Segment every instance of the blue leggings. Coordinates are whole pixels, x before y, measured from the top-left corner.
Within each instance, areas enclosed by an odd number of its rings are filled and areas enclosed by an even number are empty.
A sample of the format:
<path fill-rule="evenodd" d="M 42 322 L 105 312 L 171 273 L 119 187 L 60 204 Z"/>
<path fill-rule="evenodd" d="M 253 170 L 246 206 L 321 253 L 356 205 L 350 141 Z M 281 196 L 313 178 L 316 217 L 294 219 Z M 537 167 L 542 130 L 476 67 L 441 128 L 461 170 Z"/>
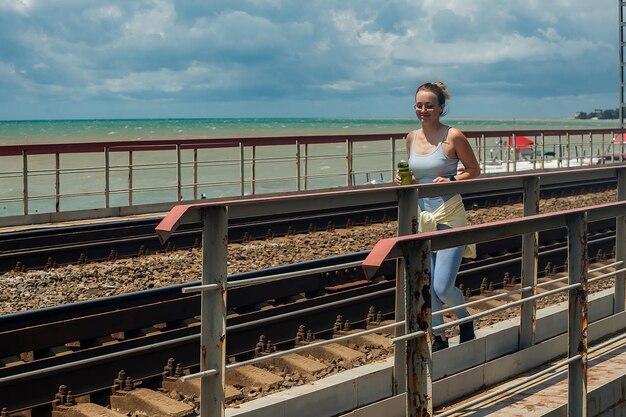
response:
<path fill-rule="evenodd" d="M 436 251 L 432 253 L 431 260 L 431 267 L 432 273 L 431 280 L 432 288 L 431 293 L 432 297 L 432 312 L 441 310 L 443 303 L 451 307 L 465 303 L 464 297 L 460 289 L 455 286 L 455 281 L 462 259 L 465 247 L 461 246 Z M 443 315 L 432 316 L 432 327 L 437 326 L 444 323 Z M 469 314 L 466 308 L 460 308 L 454 312 L 459 319 L 468 316 Z M 450 226 L 442 225 L 437 225 L 438 230 L 448 229 Z M 437 330 L 434 335 L 443 335 L 445 330 Z"/>

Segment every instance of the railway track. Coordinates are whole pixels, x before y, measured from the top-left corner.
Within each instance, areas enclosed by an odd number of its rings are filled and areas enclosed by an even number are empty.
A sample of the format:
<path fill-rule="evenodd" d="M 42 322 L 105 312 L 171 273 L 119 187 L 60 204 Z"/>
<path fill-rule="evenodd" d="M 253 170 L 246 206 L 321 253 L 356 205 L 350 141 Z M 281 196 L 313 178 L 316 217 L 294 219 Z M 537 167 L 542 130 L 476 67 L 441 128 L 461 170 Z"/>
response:
<path fill-rule="evenodd" d="M 153 231 L 162 217 L 156 216 L 149 219 L 120 221 L 2 233 L 0 239 L 0 272 L 53 268 L 57 266 L 132 257 L 150 253 L 197 247 L 200 243 L 200 229 L 196 227 L 183 227 L 163 246 Z M 250 220 L 231 221 L 229 225 L 229 242 L 240 242 L 334 228 L 341 228 L 397 219 L 397 206 L 385 206 L 371 205 L 348 211 L 337 212 L 325 211 L 312 212 L 305 216 L 290 217 L 267 216 Z M 543 199 L 610 190 L 615 188 L 615 181 L 587 181 L 567 184 L 563 187 L 543 187 L 541 193 Z M 472 209 L 512 204 L 521 201 L 521 194 L 490 193 L 463 195 L 466 208 Z"/>
<path fill-rule="evenodd" d="M 197 370 L 199 335 L 199 296 L 182 294 L 181 285 L 63 306 L 0 316 L 0 405 L 12 413 L 21 410 L 35 410 L 37 414 L 48 415 L 59 386 L 64 385 L 76 396 L 106 405 L 115 379 L 121 381 L 120 371 L 142 383 L 142 387 L 161 388 L 164 378 L 177 386 L 177 373 Z M 374 278 L 365 279 L 358 265 L 367 253 L 354 254 L 264 270 L 262 275 L 300 271 L 299 279 L 231 289 L 228 294 L 228 337 L 227 354 L 231 361 L 247 359 L 257 355 L 293 346 L 295 340 L 325 339 L 352 328 L 370 326 L 394 317 L 395 263 L 387 263 Z M 463 264 L 459 279 L 468 298 L 481 297 L 518 284 L 520 240 L 509 239 L 479 244 L 477 260 Z M 263 368 L 271 374 L 276 371 L 280 379 L 266 385 L 241 376 L 226 376 L 232 384 L 230 401 L 236 402 L 251 398 L 361 363 L 365 360 L 387 354 L 391 351 L 383 336 L 379 344 L 365 343 L 356 347 L 353 359 L 334 353 L 314 359 L 321 363 L 311 375 L 303 371 L 279 369 L 275 363 Z M 540 279 L 546 280 L 562 272 L 566 252 L 564 238 L 558 230 L 540 234 L 541 247 L 539 259 Z M 614 240 L 610 222 L 600 222 L 589 225 L 589 252 L 598 262 L 611 255 Z M 174 388 L 192 405 L 195 393 L 189 387 Z M 230 276 L 232 281 L 260 276 L 260 271 Z M 67 392 L 58 396 L 69 403 Z"/>

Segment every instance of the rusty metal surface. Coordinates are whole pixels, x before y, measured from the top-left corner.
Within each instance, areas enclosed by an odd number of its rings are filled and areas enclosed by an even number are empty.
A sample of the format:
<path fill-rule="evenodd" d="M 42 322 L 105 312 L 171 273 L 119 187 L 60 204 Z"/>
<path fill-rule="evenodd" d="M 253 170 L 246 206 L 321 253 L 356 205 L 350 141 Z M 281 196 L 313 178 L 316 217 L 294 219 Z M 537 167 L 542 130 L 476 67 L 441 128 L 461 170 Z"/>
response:
<path fill-rule="evenodd" d="M 431 417 L 433 412 L 432 393 L 432 365 L 431 336 L 429 332 L 431 325 L 432 306 L 431 301 L 431 281 L 430 246 L 428 241 L 422 241 L 403 246 L 403 255 L 405 262 L 405 307 L 406 311 L 405 330 L 406 334 L 422 331 L 426 332 L 425 336 L 411 339 L 406 342 L 406 415 L 412 417 Z"/>
<path fill-rule="evenodd" d="M 526 233 L 522 237 L 522 260 L 521 269 L 522 287 L 532 287 L 531 291 L 522 293 L 522 297 L 528 297 L 536 294 L 539 241 L 539 232 Z M 536 302 L 521 305 L 521 321 L 519 343 L 520 350 L 531 346 L 535 343 L 536 321 Z M 524 193 L 524 216 L 535 215 L 539 212 L 539 201 L 540 177 L 532 177 L 525 180 Z"/>
<path fill-rule="evenodd" d="M 569 364 L 568 371 L 568 416 L 587 417 L 587 388 L 588 308 L 587 296 L 588 292 L 587 273 L 588 258 L 587 249 L 587 212 L 580 212 L 567 216 L 568 229 L 568 266 L 569 284 L 581 284 L 580 286 L 569 291 L 568 303 L 569 329 L 568 333 L 569 339 L 568 355 L 570 358 L 580 355 L 580 360 Z"/>

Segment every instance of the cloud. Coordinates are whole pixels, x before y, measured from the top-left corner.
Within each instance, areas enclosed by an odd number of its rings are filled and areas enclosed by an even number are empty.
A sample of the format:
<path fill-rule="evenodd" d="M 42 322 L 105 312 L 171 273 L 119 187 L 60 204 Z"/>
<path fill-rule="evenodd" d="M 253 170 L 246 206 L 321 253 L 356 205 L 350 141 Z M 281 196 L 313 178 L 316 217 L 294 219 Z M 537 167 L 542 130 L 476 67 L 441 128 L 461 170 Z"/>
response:
<path fill-rule="evenodd" d="M 617 9 L 609 0 L 598 3 L 569 0 L 512 2 L 507 0 L 425 0 L 418 2 L 407 0 L 340 2 L 325 0 L 298 2 L 279 0 L 188 0 L 180 3 L 170 0 L 102 1 L 92 0 L 59 0 L 52 2 L 29 0 L 0 0 L 0 87 L 0 110 L 8 110 L 16 100 L 39 102 L 66 101 L 80 107 L 101 102 L 134 102 L 149 109 L 151 101 L 167 102 L 182 109 L 193 103 L 251 103 L 247 108 L 258 108 L 258 102 L 299 102 L 303 116 L 319 110 L 319 103 L 350 103 L 351 112 L 372 112 L 369 102 L 410 101 L 416 85 L 430 79 L 446 80 L 455 96 L 466 97 L 478 89 L 492 97 L 523 97 L 539 99 L 603 96 L 607 101 L 616 95 L 615 75 L 617 64 Z M 338 112 L 348 107 L 335 104 Z M 500 109 L 494 105 L 494 118 Z"/>

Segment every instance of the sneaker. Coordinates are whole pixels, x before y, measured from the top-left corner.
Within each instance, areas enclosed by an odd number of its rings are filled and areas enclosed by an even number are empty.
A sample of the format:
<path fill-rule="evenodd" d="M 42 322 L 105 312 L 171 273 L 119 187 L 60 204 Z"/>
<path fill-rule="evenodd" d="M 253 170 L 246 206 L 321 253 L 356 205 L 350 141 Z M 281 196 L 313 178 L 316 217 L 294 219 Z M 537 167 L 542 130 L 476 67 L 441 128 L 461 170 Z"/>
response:
<path fill-rule="evenodd" d="M 447 339 L 445 340 L 440 336 L 436 336 L 433 338 L 432 347 L 432 352 L 435 352 L 449 347 L 449 343 L 448 343 Z"/>
<path fill-rule="evenodd" d="M 475 339 L 475 337 L 473 321 L 469 321 L 460 325 L 460 343 L 462 343 Z"/>

